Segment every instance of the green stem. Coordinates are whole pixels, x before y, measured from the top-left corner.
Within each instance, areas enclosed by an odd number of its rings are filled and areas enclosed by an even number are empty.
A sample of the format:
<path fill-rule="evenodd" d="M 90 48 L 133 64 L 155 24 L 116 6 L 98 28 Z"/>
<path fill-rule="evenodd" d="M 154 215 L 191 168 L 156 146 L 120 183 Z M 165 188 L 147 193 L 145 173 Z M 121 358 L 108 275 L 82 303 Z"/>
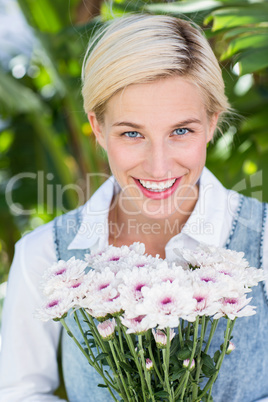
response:
<path fill-rule="evenodd" d="M 214 334 L 216 330 L 219 320 L 213 320 L 212 325 L 211 323 L 211 328 L 208 341 L 206 347 L 204 351 L 204 353 L 207 353 L 212 340 Z"/>
<path fill-rule="evenodd" d="M 164 375 L 162 364 L 160 352 L 159 348 L 157 348 L 157 354 L 159 366 L 159 368 L 162 374 Z"/>
<path fill-rule="evenodd" d="M 186 389 L 190 373 L 189 370 L 187 370 L 184 382 L 183 381 L 183 385 L 182 392 L 180 397 L 180 401 L 183 401 L 184 396 Z M 176 392 L 175 395 L 176 397 Z"/>
<path fill-rule="evenodd" d="M 195 383 L 193 383 L 193 392 L 192 396 L 193 400 L 197 399 L 199 385 L 199 381 L 200 377 L 202 364 L 201 363 L 201 359 L 202 347 L 205 335 L 206 323 L 206 318 L 203 314 L 201 321 L 201 327 L 200 342 L 200 346 L 198 355 L 196 361 L 196 370 Z"/>
<path fill-rule="evenodd" d="M 118 391 L 114 385 L 105 377 L 102 371 L 95 362 L 92 362 L 90 358 L 84 349 L 80 344 L 76 337 L 75 337 L 69 328 L 64 319 L 60 319 L 60 321 L 63 326 L 67 332 L 72 338 L 75 343 L 86 358 L 89 364 L 96 369 L 96 371 L 100 374 L 104 381 L 110 393 L 114 400 L 114 401 L 119 402 L 114 395 L 111 389 L 111 387 Z"/>
<path fill-rule="evenodd" d="M 181 325 L 179 323 L 178 328 L 178 332 L 180 344 L 181 350 L 184 346 L 184 342 L 183 340 L 182 329 L 183 329 Z"/>
<path fill-rule="evenodd" d="M 119 359 L 119 361 L 122 361 L 122 357 L 123 357 L 123 361 L 125 360 L 124 355 L 120 349 L 118 343 L 116 336 L 113 338 L 114 344 L 114 345 L 117 355 Z M 126 375 L 128 380 L 128 384 L 130 387 L 130 384 L 133 391 L 134 387 L 131 376 L 130 375 L 128 372 L 129 371 L 124 370 L 124 371 Z"/>
<path fill-rule="evenodd" d="M 135 352 L 135 348 L 133 344 L 131 336 L 130 336 L 126 333 L 126 329 L 123 325 L 122 328 L 125 338 L 128 344 L 128 346 L 133 357 L 137 368 L 138 370 L 141 381 L 141 385 L 144 402 L 146 402 L 146 395 L 145 391 L 146 387 L 144 379 L 141 368 L 139 362 L 137 358 L 137 353 Z"/>
<path fill-rule="evenodd" d="M 124 356 L 125 353 L 123 343 L 122 335 L 121 330 L 121 322 L 118 318 L 117 316 L 116 319 L 117 329 L 119 340 L 121 351 Z"/>
<path fill-rule="evenodd" d="M 138 335 L 139 347 L 140 348 L 139 353 L 141 358 L 144 374 L 147 385 L 149 391 L 150 397 L 152 401 L 155 401 L 151 386 L 151 380 L 150 375 L 146 367 L 146 361 L 145 363 L 143 344 L 142 339 L 142 335 Z"/>
<path fill-rule="evenodd" d="M 181 386 L 181 384 L 178 386 L 175 392 L 175 398 L 179 397 L 178 396 L 178 394 L 181 389 L 182 388 L 182 393 L 180 397 L 182 401 L 186 390 L 189 377 L 191 364 L 194 358 L 195 353 L 197 344 L 198 333 L 199 323 L 199 317 L 198 315 L 194 324 L 194 329 L 193 344 L 193 348 L 191 353 L 187 370 L 182 380 L 183 384 L 183 389 Z"/>
<path fill-rule="evenodd" d="M 88 324 L 89 327 L 93 333 L 95 341 L 97 340 L 97 341 L 99 345 L 98 345 L 102 350 L 105 349 L 104 341 L 103 340 L 97 328 L 93 318 L 92 317 L 92 316 L 83 309 L 80 309 L 81 313 Z"/>
<path fill-rule="evenodd" d="M 166 329 L 167 337 L 167 341 L 166 348 L 162 349 L 163 359 L 163 365 L 165 382 L 165 386 L 167 391 L 169 395 L 169 401 L 172 402 L 172 395 L 170 387 L 169 378 L 169 369 L 170 341 L 170 329 L 168 326 Z"/>
<path fill-rule="evenodd" d="M 118 361 L 114 348 L 113 341 L 111 340 L 109 340 L 109 344 L 113 357 L 114 361 L 116 365 L 117 369 L 121 382 L 120 384 L 119 382 L 121 393 L 123 398 L 127 397 L 127 400 L 130 400 L 130 395 L 129 395 L 127 386 L 125 383 L 124 377 L 122 373 L 121 368 Z"/>
<path fill-rule="evenodd" d="M 231 333 L 232 328 L 233 330 L 234 322 L 232 324 L 231 321 L 228 317 L 227 321 L 227 325 L 226 328 L 224 341 L 223 348 L 222 352 L 217 362 L 216 367 L 216 371 L 215 373 L 210 379 L 207 383 L 199 397 L 200 399 L 204 396 L 205 396 L 208 390 L 210 390 L 210 395 L 211 393 L 212 387 L 215 381 L 216 380 L 221 366 L 227 349 L 227 345 L 230 339 Z"/>
<path fill-rule="evenodd" d="M 149 346 L 148 347 L 150 359 L 152 360 L 154 369 L 158 377 L 158 378 L 162 385 L 164 384 L 164 381 L 158 369 L 158 367 L 154 358 L 153 351 L 152 352 L 151 337 L 151 332 L 149 329 L 146 333 L 146 338 L 148 342 Z M 159 363 L 160 365 L 160 362 Z"/>
<path fill-rule="evenodd" d="M 115 365 L 110 355 L 109 350 L 107 350 L 106 343 L 102 338 L 91 315 L 84 311 L 86 310 L 82 309 L 82 307 L 79 311 L 80 311 L 84 319 L 88 325 L 94 337 L 95 342 L 99 342 L 99 345 L 96 344 L 96 347 L 99 354 L 99 350 L 98 346 L 100 347 L 101 351 L 107 354 L 106 359 L 114 375 L 115 381 L 116 381 L 119 388 L 120 388 L 120 382 L 118 378 L 118 374 L 117 374 Z"/>
<path fill-rule="evenodd" d="M 76 311 L 74 311 L 74 317 L 77 325 L 82 335 L 86 345 L 90 354 L 92 359 L 93 359 L 93 363 L 95 361 L 95 357 L 89 344 L 88 341 L 87 337 L 85 335 L 81 325 Z"/>
<path fill-rule="evenodd" d="M 189 322 L 188 322 L 186 334 L 186 340 L 189 340 L 190 336 L 190 333 L 192 324 Z"/>

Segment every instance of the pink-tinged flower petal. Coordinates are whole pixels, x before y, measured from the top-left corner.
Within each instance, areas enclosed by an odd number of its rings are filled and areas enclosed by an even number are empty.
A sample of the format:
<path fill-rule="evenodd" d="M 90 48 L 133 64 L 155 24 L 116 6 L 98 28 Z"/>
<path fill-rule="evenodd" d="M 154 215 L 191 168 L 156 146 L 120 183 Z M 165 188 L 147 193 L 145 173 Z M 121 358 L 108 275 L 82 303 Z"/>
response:
<path fill-rule="evenodd" d="M 146 314 L 148 318 L 152 323 L 151 327 L 159 326 L 159 329 L 169 327 L 173 328 L 178 326 L 180 317 L 194 322 L 196 315 L 195 308 L 196 302 L 193 298 L 193 291 L 191 287 L 183 286 L 178 283 L 177 278 L 172 282 L 164 282 L 160 284 L 155 284 L 150 288 L 143 288 L 142 291 L 144 298 L 142 302 L 136 305 L 136 314 Z"/>
<path fill-rule="evenodd" d="M 158 329 L 156 330 L 152 329 L 152 331 L 156 344 L 158 348 L 165 348 L 167 343 L 167 335 L 163 331 Z M 175 332 L 174 329 L 170 329 L 170 343 L 175 336 Z"/>
<path fill-rule="evenodd" d="M 235 347 L 234 342 L 233 344 L 230 340 L 226 353 L 226 354 L 230 354 L 234 349 L 235 351 Z"/>
<path fill-rule="evenodd" d="M 45 305 L 44 303 L 42 308 L 36 310 L 35 317 L 41 320 L 42 321 L 47 321 L 51 319 L 57 320 L 65 316 L 70 309 L 74 306 L 74 304 L 70 298 L 60 299 L 54 299 L 56 298 L 48 300 Z"/>
<path fill-rule="evenodd" d="M 121 319 L 122 324 L 128 328 L 126 332 L 129 334 L 132 333 L 139 334 L 143 334 L 149 329 L 150 329 L 149 323 L 147 318 L 145 315 L 141 315 L 133 318 L 129 318 L 125 316 L 119 318 Z"/>
<path fill-rule="evenodd" d="M 239 295 L 235 297 L 226 297 L 222 299 L 220 309 L 219 307 L 219 311 L 216 315 L 215 313 L 214 319 L 217 319 L 221 317 L 225 316 L 231 319 L 232 320 L 236 318 L 237 317 L 250 316 L 255 314 L 256 313 L 255 308 L 254 306 L 249 306 L 248 304 L 251 300 L 252 298 L 247 299 L 245 295 L 239 296 Z"/>
<path fill-rule="evenodd" d="M 81 260 L 76 259 L 73 257 L 67 261 L 61 260 L 54 264 L 49 268 L 44 273 L 41 286 L 45 295 L 49 296 L 53 293 L 55 289 L 61 289 L 68 288 L 69 284 L 75 281 L 84 277 L 85 273 L 85 269 L 88 264 Z"/>
<path fill-rule="evenodd" d="M 189 359 L 185 359 L 183 362 L 183 367 L 185 368 L 189 368 L 190 372 L 191 371 L 195 368 L 195 360 L 193 359 L 191 363 L 190 368 L 189 366 L 190 360 Z"/>
<path fill-rule="evenodd" d="M 150 371 L 153 369 L 153 363 L 148 357 L 146 360 L 146 368 L 149 372 Z"/>
<path fill-rule="evenodd" d="M 99 332 L 103 339 L 107 341 L 113 338 L 114 337 L 115 325 L 115 320 L 114 318 L 111 320 L 107 320 L 99 324 L 98 324 L 97 328 Z"/>

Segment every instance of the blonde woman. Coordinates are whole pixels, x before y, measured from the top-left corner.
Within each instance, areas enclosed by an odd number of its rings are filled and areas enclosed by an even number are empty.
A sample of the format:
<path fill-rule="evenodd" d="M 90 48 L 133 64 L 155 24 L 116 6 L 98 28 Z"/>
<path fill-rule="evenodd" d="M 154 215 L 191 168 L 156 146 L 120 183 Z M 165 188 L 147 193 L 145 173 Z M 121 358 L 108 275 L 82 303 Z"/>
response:
<path fill-rule="evenodd" d="M 33 311 L 43 303 L 38 285 L 43 272 L 48 266 L 59 259 L 67 259 L 74 255 L 83 259 L 84 253 L 97 252 L 109 244 L 119 246 L 137 241 L 143 242 L 148 253 L 172 260 L 176 258 L 174 248 L 183 246 L 193 248 L 200 242 L 242 251 L 253 266 L 268 268 L 267 224 L 264 218 L 268 206 L 225 189 L 205 166 L 207 145 L 212 139 L 230 107 L 224 92 L 224 85 L 219 65 L 207 41 L 200 30 L 188 22 L 168 16 L 135 15 L 112 21 L 107 28 L 98 34 L 88 49 L 83 68 L 83 89 L 84 107 L 99 145 L 106 151 L 113 176 L 103 184 L 84 206 L 41 227 L 24 237 L 18 242 L 10 276 L 3 320 L 3 348 L 0 367 L 0 401 L 53 401 L 57 399 L 52 393 L 58 385 L 57 362 L 57 349 L 61 335 L 61 327 L 55 322 L 43 323 L 33 318 Z M 267 328 L 268 310 L 265 287 L 256 287 L 252 294 L 257 310 L 257 315 L 237 321 L 233 334 L 237 349 L 224 361 L 221 372 L 212 392 L 214 402 L 251 402 L 268 398 L 268 345 Z M 111 397 L 105 389 L 96 387 L 100 380 L 71 340 L 64 333 L 61 340 L 64 378 L 69 402 L 110 401 Z M 217 345 L 223 330 L 220 324 L 214 340 Z M 73 320 L 68 318 L 70 327 Z"/>

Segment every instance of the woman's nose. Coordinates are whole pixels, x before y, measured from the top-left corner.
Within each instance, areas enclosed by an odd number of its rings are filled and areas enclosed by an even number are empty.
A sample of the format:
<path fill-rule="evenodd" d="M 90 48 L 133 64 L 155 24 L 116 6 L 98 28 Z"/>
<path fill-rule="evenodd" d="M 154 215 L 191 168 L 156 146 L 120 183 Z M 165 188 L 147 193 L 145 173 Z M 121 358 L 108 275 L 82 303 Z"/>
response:
<path fill-rule="evenodd" d="M 165 143 L 158 141 L 159 142 L 154 141 L 156 142 L 151 143 L 146 152 L 145 159 L 145 169 L 149 177 L 157 179 L 165 179 L 171 176 L 171 151 Z"/>

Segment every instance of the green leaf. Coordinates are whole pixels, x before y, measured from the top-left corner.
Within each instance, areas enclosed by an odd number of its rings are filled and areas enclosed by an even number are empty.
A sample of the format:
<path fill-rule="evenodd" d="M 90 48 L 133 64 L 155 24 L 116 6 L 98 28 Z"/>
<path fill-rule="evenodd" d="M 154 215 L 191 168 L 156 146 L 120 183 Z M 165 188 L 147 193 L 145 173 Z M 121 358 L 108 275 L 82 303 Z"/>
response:
<path fill-rule="evenodd" d="M 237 53 L 246 49 L 248 50 L 251 48 L 252 50 L 263 47 L 264 46 L 268 44 L 268 33 L 266 34 L 261 34 L 249 35 L 237 38 L 231 41 L 226 52 L 222 54 L 221 59 L 222 60 L 224 60 L 232 56 Z"/>
<path fill-rule="evenodd" d="M 258 26 L 254 27 L 250 26 L 245 26 L 241 27 L 237 27 L 230 30 L 223 35 L 223 39 L 226 40 L 231 39 L 235 37 L 241 36 L 244 34 L 252 35 L 259 34 L 268 34 L 268 29 L 264 27 Z"/>
<path fill-rule="evenodd" d="M 102 388 L 106 388 L 109 387 L 105 384 L 98 384 L 98 387 Z"/>
<path fill-rule="evenodd" d="M 201 356 L 202 362 L 202 364 L 209 368 L 213 369 L 215 368 L 213 360 L 209 355 L 202 352 Z"/>
<path fill-rule="evenodd" d="M 124 358 L 127 359 L 135 360 L 133 356 L 131 354 L 127 353 L 125 355 L 124 353 Z"/>
<path fill-rule="evenodd" d="M 169 396 L 168 392 L 164 391 L 160 391 L 154 394 L 155 397 L 165 398 L 169 397 Z"/>
<path fill-rule="evenodd" d="M 202 366 L 202 371 L 205 375 L 205 376 L 209 378 L 213 376 L 215 374 L 216 370 L 215 368 L 213 369 L 206 366 Z"/>
<path fill-rule="evenodd" d="M 191 351 L 186 347 L 182 349 L 178 352 L 177 357 L 180 360 L 184 360 L 190 358 L 191 354 Z"/>
<path fill-rule="evenodd" d="M 119 364 L 124 370 L 130 373 L 135 373 L 138 371 L 135 369 L 131 366 L 130 365 L 120 361 Z"/>
<path fill-rule="evenodd" d="M 219 358 L 221 353 L 219 352 L 221 351 L 217 350 L 214 355 L 213 359 L 215 363 L 216 364 Z"/>
<path fill-rule="evenodd" d="M 40 100 L 36 94 L 30 89 L 24 86 L 17 80 L 6 74 L 0 69 L 0 114 L 3 115 L 9 114 L 12 115 L 20 113 L 28 113 L 35 112 L 42 113 L 46 110 L 46 106 Z"/>
<path fill-rule="evenodd" d="M 205 23 L 208 23 L 213 18 L 213 24 L 212 31 L 216 31 L 224 29 L 236 27 L 245 25 L 261 23 L 262 22 L 267 22 L 268 8 L 268 3 L 263 3 L 261 4 L 257 4 L 247 5 L 239 7 L 229 8 L 224 8 L 213 12 L 210 17 L 205 20 Z"/>
<path fill-rule="evenodd" d="M 169 381 L 174 381 L 180 379 L 186 371 L 186 369 L 184 368 L 182 368 L 178 370 L 171 375 L 170 375 L 169 379 L 171 380 Z"/>
<path fill-rule="evenodd" d="M 172 356 L 178 352 L 180 347 L 179 336 L 180 335 L 176 335 L 172 341 L 170 349 L 170 356 Z"/>
<path fill-rule="evenodd" d="M 204 353 L 201 354 L 202 364 L 202 371 L 207 377 L 211 377 L 216 371 L 216 369 L 212 358 L 208 355 Z"/>
<path fill-rule="evenodd" d="M 101 353 L 97 356 L 96 356 L 95 360 L 96 362 L 104 359 L 108 356 L 110 355 L 107 353 Z"/>
<path fill-rule="evenodd" d="M 165 4 L 160 3 L 158 4 L 152 4 L 145 6 L 145 10 L 155 13 L 166 13 L 174 15 L 179 15 L 184 14 L 193 13 L 210 10 L 214 9 L 221 6 L 221 1 L 213 0 L 202 0 L 204 1 L 196 0 L 191 0 L 187 1 L 183 1 Z"/>
<path fill-rule="evenodd" d="M 251 50 L 247 52 L 245 52 L 238 58 L 239 68 L 240 75 L 244 75 L 250 73 L 256 72 L 268 67 L 268 46 L 266 46 L 259 49 L 253 50 Z"/>

